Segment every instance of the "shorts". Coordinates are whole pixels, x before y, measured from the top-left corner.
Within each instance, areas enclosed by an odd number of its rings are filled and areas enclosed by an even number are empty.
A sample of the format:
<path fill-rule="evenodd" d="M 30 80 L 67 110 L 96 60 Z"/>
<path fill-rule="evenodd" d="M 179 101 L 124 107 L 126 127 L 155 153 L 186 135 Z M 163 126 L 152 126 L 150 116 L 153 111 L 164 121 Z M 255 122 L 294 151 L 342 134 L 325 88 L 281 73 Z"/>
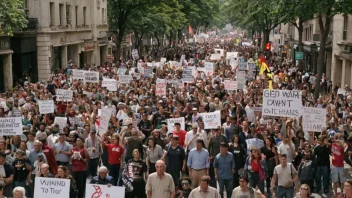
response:
<path fill-rule="evenodd" d="M 333 183 L 337 182 L 344 183 L 345 181 L 344 170 L 343 172 L 344 168 L 345 167 L 338 167 L 332 166 L 331 169 L 331 179 Z"/>

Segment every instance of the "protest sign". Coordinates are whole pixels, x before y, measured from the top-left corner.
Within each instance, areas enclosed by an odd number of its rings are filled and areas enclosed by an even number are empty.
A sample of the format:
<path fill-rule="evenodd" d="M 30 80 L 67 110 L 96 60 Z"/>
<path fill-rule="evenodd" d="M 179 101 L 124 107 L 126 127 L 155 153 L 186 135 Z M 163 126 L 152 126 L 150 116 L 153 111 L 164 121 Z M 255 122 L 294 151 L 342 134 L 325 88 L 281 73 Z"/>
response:
<path fill-rule="evenodd" d="M 345 92 L 347 91 L 341 88 L 339 88 L 337 93 L 338 95 L 342 95 L 345 96 L 347 92 Z"/>
<path fill-rule="evenodd" d="M 138 49 L 133 49 L 132 51 L 132 55 L 133 59 L 136 59 L 134 60 L 139 59 L 139 56 Z"/>
<path fill-rule="evenodd" d="M 216 54 L 220 54 L 220 56 L 224 56 L 224 50 L 222 49 L 216 49 L 214 50 Z"/>
<path fill-rule="evenodd" d="M 112 108 L 103 107 L 101 108 L 100 123 L 98 131 L 99 134 L 102 134 L 108 131 L 109 122 L 111 117 L 112 109 Z"/>
<path fill-rule="evenodd" d="M 248 64 L 248 73 L 252 74 L 250 75 L 255 75 L 257 67 L 256 68 L 256 63 L 250 62 L 248 62 L 247 66 Z"/>
<path fill-rule="evenodd" d="M 245 87 L 245 81 L 246 83 L 245 78 L 245 72 L 243 71 L 239 71 L 238 73 L 237 71 L 236 79 L 237 85 L 237 89 L 244 89 Z"/>
<path fill-rule="evenodd" d="M 184 117 L 179 117 L 181 118 L 171 118 L 167 119 L 167 123 L 168 131 L 171 132 L 175 131 L 175 127 L 174 124 L 176 123 L 180 123 L 181 125 L 181 129 L 184 130 L 185 130 L 185 121 Z"/>
<path fill-rule="evenodd" d="M 215 129 L 219 127 L 221 127 L 221 120 L 220 111 L 214 111 L 216 112 L 206 113 L 202 113 L 201 116 L 203 119 L 204 125 L 204 129 Z"/>
<path fill-rule="evenodd" d="M 73 91 L 71 90 L 60 89 L 56 89 L 56 101 L 72 101 L 73 93 Z"/>
<path fill-rule="evenodd" d="M 161 64 L 165 63 L 166 62 L 166 58 L 162 57 L 160 60 Z"/>
<path fill-rule="evenodd" d="M 75 125 L 79 126 L 83 126 L 83 124 L 82 117 L 80 116 L 76 116 L 74 117 L 68 117 L 69 122 L 71 127 L 73 127 Z"/>
<path fill-rule="evenodd" d="M 160 96 L 166 96 L 166 86 L 167 84 L 165 79 L 159 79 L 159 77 L 156 81 L 156 86 L 155 95 Z"/>
<path fill-rule="evenodd" d="M 232 58 L 229 62 L 229 66 L 230 65 L 232 70 L 235 70 L 238 65 L 238 64 L 237 60 L 233 59 Z"/>
<path fill-rule="evenodd" d="M 221 55 L 219 54 L 211 54 L 210 59 L 211 60 L 220 60 L 221 59 Z"/>
<path fill-rule="evenodd" d="M 88 184 L 86 184 L 86 189 L 85 198 L 106 198 L 121 198 L 125 197 L 125 187 L 112 186 L 110 187 L 107 185 Z"/>
<path fill-rule="evenodd" d="M 35 177 L 34 197 L 39 198 L 49 198 L 47 197 L 54 198 L 59 198 L 70 197 L 70 179 L 55 178 L 41 177 Z"/>
<path fill-rule="evenodd" d="M 224 86 L 225 90 L 227 90 L 232 91 L 237 90 L 237 83 L 236 81 L 228 80 L 224 80 Z"/>
<path fill-rule="evenodd" d="M 192 76 L 193 70 L 194 69 L 187 67 L 183 69 L 183 71 L 182 78 L 183 82 L 188 82 L 193 83 L 194 81 L 193 74 Z"/>
<path fill-rule="evenodd" d="M 98 83 L 99 81 L 99 72 L 91 71 L 85 71 L 84 74 L 84 82 L 89 83 Z"/>
<path fill-rule="evenodd" d="M 109 91 L 117 91 L 117 81 L 114 79 L 103 79 L 102 83 L 102 87 L 106 87 Z"/>
<path fill-rule="evenodd" d="M 238 58 L 238 69 L 239 71 L 243 71 L 247 70 L 247 62 L 245 58 Z"/>
<path fill-rule="evenodd" d="M 39 106 L 39 110 L 40 114 L 43 114 L 54 113 L 54 101 L 52 100 L 38 100 Z"/>
<path fill-rule="evenodd" d="M 0 118 L 0 136 L 5 136 L 22 135 L 23 133 L 22 118 L 20 117 L 10 117 L 6 118 Z"/>
<path fill-rule="evenodd" d="M 118 74 L 121 75 L 125 75 L 127 70 L 127 68 L 126 67 L 122 67 L 118 69 Z"/>
<path fill-rule="evenodd" d="M 59 129 L 62 130 L 63 130 L 63 128 L 67 126 L 67 118 L 65 117 L 55 117 L 54 122 L 54 124 L 58 124 L 59 125 Z"/>
<path fill-rule="evenodd" d="M 248 155 L 253 147 L 254 149 L 254 147 L 259 150 L 263 147 L 264 147 L 264 141 L 260 139 L 256 138 L 250 138 L 252 139 L 248 139 L 246 140 L 247 148 L 247 153 Z"/>
<path fill-rule="evenodd" d="M 208 76 L 212 76 L 214 72 L 214 64 L 211 62 L 205 62 L 204 66 L 205 70 L 205 74 Z"/>
<path fill-rule="evenodd" d="M 226 54 L 226 58 L 227 60 L 232 59 L 233 59 L 237 58 L 238 52 L 227 52 Z"/>
<path fill-rule="evenodd" d="M 12 117 L 21 117 L 23 115 L 21 110 L 19 109 L 12 109 Z"/>
<path fill-rule="evenodd" d="M 122 84 L 129 84 L 131 80 L 132 82 L 132 79 L 133 81 L 132 76 L 128 75 L 119 75 L 119 83 Z"/>
<path fill-rule="evenodd" d="M 72 69 L 72 78 L 75 79 L 79 79 L 83 80 L 84 78 L 84 70 Z"/>
<path fill-rule="evenodd" d="M 296 90 L 269 90 L 265 89 L 263 92 L 263 100 L 262 115 L 267 116 L 274 116 L 293 117 L 297 117 L 301 116 L 302 112 L 301 110 L 302 108 L 302 99 L 301 92 Z"/>
<path fill-rule="evenodd" d="M 168 79 L 167 82 L 167 84 L 177 84 L 183 81 L 180 80 L 178 79 Z"/>
<path fill-rule="evenodd" d="M 150 67 L 145 67 L 144 70 L 144 75 L 142 76 L 146 77 L 150 77 L 150 76 L 153 72 L 152 68 Z"/>
<path fill-rule="evenodd" d="M 303 130 L 306 132 L 314 131 L 315 132 L 322 132 L 326 126 L 326 109 L 322 108 L 303 107 L 303 116 L 302 120 Z"/>

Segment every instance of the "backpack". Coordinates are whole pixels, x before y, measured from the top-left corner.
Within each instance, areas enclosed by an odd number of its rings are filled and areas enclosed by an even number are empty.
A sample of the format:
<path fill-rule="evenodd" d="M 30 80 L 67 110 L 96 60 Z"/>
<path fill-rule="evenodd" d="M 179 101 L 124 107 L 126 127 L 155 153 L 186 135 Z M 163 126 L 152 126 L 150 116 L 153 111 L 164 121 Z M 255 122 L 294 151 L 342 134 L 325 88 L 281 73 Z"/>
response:
<path fill-rule="evenodd" d="M 305 162 L 300 165 L 299 170 L 299 177 L 300 181 L 309 181 L 313 180 L 313 168 L 312 164 L 313 164 L 311 160 L 306 162 Z"/>

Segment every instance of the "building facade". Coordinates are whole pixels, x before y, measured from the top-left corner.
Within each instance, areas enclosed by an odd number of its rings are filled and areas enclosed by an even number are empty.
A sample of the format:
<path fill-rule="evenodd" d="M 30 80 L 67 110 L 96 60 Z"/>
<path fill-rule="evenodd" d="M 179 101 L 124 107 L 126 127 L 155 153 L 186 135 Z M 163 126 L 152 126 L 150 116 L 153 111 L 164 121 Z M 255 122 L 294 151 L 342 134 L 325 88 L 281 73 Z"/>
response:
<path fill-rule="evenodd" d="M 12 60 L 11 62 L 13 52 L 10 48 L 10 38 L 6 36 L 0 36 L 0 92 L 3 92 L 7 90 L 12 88 Z"/>

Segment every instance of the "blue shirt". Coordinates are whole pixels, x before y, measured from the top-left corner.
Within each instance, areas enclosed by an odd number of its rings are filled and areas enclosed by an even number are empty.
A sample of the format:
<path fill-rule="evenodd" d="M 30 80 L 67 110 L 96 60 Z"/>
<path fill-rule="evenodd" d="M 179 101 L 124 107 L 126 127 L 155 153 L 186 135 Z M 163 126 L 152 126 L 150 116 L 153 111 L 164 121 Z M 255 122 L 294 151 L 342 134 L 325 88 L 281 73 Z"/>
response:
<path fill-rule="evenodd" d="M 232 169 L 235 169 L 235 163 L 233 155 L 229 152 L 226 152 L 228 153 L 224 156 L 220 154 L 222 153 L 217 154 L 214 161 L 214 168 L 217 168 L 217 174 L 219 179 L 231 179 L 233 178 Z"/>
<path fill-rule="evenodd" d="M 209 154 L 207 150 L 203 148 L 202 149 L 200 152 L 196 149 L 198 148 L 193 148 L 189 153 L 188 157 L 187 166 L 192 168 L 193 169 L 199 170 L 202 169 L 209 168 Z"/>

